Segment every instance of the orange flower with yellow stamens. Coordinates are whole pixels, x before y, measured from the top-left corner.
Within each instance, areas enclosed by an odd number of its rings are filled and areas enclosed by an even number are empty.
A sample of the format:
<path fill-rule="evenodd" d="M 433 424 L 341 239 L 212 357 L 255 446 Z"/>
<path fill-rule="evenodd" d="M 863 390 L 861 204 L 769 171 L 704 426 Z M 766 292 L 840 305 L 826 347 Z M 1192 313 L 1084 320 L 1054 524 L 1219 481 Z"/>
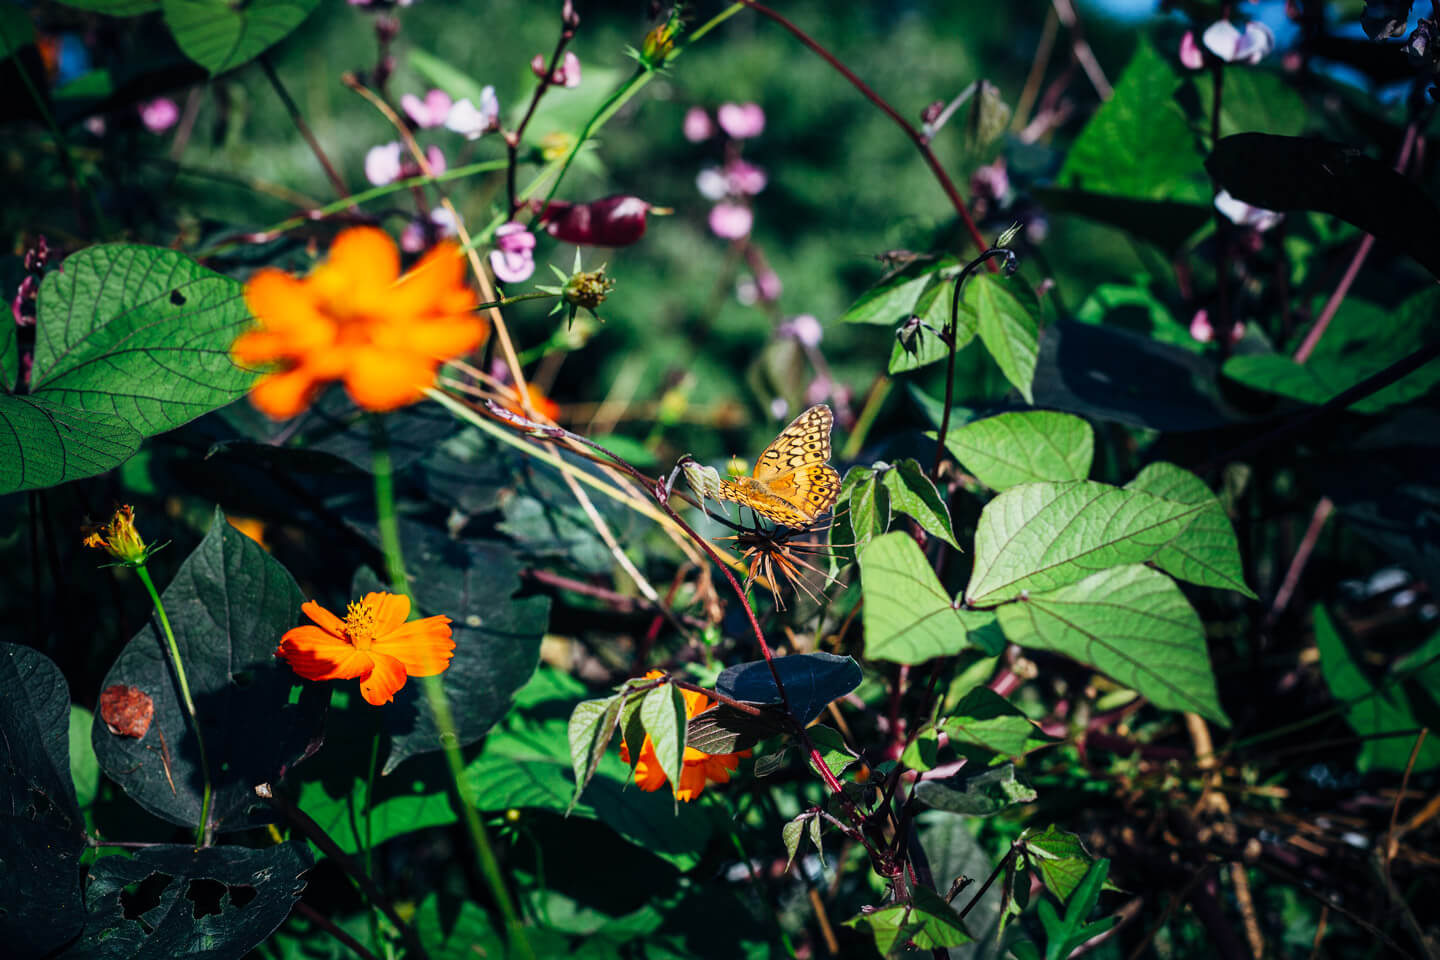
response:
<path fill-rule="evenodd" d="M 316 625 L 299 626 L 286 632 L 275 655 L 285 659 L 296 673 L 307 680 L 360 679 L 361 695 L 376 707 L 392 701 L 395 693 L 405 686 L 407 676 L 433 676 L 447 669 L 454 652 L 449 616 L 433 616 L 406 623 L 411 604 L 406 596 L 380 592 L 367 594 L 360 602 L 350 604 L 343 620 L 312 600 L 302 605 L 302 610 Z"/>
<path fill-rule="evenodd" d="M 709 782 L 726 783 L 737 768 L 739 759 L 752 755 L 750 750 L 728 754 L 709 754 L 687 745 L 685 749 L 680 784 L 673 790 L 677 799 L 688 802 L 698 796 Z M 642 791 L 652 792 L 661 789 L 668 781 L 659 761 L 652 738 L 647 733 L 641 748 L 640 757 L 634 771 L 636 783 Z M 702 693 L 682 689 L 687 718 L 692 718 L 716 705 Z M 621 756 L 626 763 L 630 762 L 629 750 L 622 737 Z M 651 671 L 646 674 L 647 680 L 663 676 L 661 671 Z"/>
<path fill-rule="evenodd" d="M 465 262 L 456 243 L 439 243 L 402 277 L 397 245 L 379 228 L 359 227 L 342 231 L 333 242 L 327 260 L 302 279 L 273 268 L 258 270 L 246 284 L 244 298 L 258 325 L 235 340 L 230 351 L 236 363 L 246 367 L 275 366 L 251 390 L 252 403 L 271 418 L 283 419 L 299 415 L 327 382 L 343 381 L 353 402 L 368 411 L 383 412 L 417 402 L 434 382 L 438 367 L 447 360 L 471 352 L 483 343 L 489 332 L 488 322 L 476 312 L 478 298 L 465 282 Z"/>

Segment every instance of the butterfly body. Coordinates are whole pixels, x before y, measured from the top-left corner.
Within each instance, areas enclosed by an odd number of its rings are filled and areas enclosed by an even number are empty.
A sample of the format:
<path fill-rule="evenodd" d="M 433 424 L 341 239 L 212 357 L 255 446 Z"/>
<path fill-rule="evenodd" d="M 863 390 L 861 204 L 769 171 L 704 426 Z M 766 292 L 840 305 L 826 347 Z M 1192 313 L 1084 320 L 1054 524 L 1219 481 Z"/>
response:
<path fill-rule="evenodd" d="M 718 498 L 740 504 L 776 523 L 798 528 L 808 527 L 834 506 L 841 482 L 838 472 L 827 464 L 831 452 L 830 435 L 834 417 L 828 406 L 820 404 L 809 408 L 788 425 L 761 454 L 750 477 L 736 477 L 721 482 Z"/>

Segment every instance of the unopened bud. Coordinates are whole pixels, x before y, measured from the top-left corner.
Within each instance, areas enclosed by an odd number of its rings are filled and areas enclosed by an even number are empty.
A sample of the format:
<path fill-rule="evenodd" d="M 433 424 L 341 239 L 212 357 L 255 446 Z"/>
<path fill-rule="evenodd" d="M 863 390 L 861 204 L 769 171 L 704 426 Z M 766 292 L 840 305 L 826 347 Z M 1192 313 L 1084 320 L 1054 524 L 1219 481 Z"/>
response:
<path fill-rule="evenodd" d="M 577 204 L 554 200 L 538 211 L 537 219 L 550 235 L 564 242 L 582 245 L 617 247 L 633 244 L 642 238 L 647 228 L 647 213 L 668 214 L 667 208 L 658 208 L 638 197 L 630 195 L 613 195 L 589 203 Z"/>

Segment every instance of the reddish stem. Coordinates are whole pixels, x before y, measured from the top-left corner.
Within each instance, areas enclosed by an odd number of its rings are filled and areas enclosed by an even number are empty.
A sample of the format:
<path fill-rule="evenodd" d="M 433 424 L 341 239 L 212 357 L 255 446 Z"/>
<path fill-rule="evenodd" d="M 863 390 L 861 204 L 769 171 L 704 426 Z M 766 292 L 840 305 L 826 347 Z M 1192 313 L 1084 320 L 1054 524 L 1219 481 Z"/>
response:
<path fill-rule="evenodd" d="M 877 93 L 832 54 L 792 22 L 777 12 L 753 0 L 741 0 L 745 5 L 782 26 L 844 77 L 865 97 L 895 122 L 914 143 L 949 199 L 978 250 L 985 250 L 988 246 L 970 214 L 965 202 L 919 130 L 906 120 Z M 987 266 L 992 273 L 999 269 L 995 263 L 987 261 Z"/>

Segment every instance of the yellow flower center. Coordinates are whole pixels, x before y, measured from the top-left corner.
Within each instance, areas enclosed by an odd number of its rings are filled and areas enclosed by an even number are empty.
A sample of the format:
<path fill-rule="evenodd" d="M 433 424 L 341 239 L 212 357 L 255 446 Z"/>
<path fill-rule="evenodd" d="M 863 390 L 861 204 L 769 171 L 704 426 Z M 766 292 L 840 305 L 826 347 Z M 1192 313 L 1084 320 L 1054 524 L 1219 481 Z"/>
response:
<path fill-rule="evenodd" d="M 352 602 L 348 606 L 345 622 L 345 634 L 350 641 L 358 650 L 369 650 L 376 628 L 376 610 L 359 602 Z"/>

